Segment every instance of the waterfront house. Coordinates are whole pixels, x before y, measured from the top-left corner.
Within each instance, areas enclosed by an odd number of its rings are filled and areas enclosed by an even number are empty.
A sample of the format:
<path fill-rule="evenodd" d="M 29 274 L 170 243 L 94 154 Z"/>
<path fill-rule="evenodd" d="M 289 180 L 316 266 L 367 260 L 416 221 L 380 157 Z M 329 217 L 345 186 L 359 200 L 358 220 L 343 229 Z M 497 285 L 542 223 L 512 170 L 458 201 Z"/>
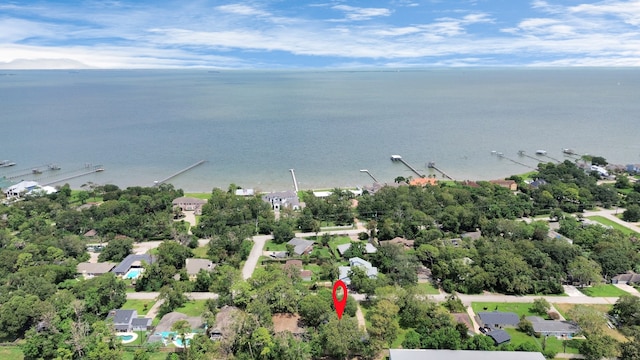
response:
<path fill-rule="evenodd" d="M 202 210 L 202 206 L 207 203 L 207 200 L 197 198 L 189 197 L 180 197 L 173 200 L 172 203 L 173 207 L 179 208 L 183 211 L 194 211 L 194 215 L 200 215 Z"/>
<path fill-rule="evenodd" d="M 509 189 L 511 191 L 516 191 L 517 189 L 517 183 L 513 180 L 507 180 L 500 179 L 496 180 L 491 180 L 490 183 Z"/>
<path fill-rule="evenodd" d="M 301 209 L 301 204 L 297 195 L 294 191 L 284 191 L 282 192 L 274 192 L 266 194 L 262 196 L 262 200 L 270 204 L 273 210 L 279 210 L 285 208 L 289 208 L 295 210 Z"/>
<path fill-rule="evenodd" d="M 432 186 L 436 186 L 438 182 L 439 181 L 435 178 L 425 177 L 421 177 L 417 178 L 412 178 L 409 183 L 409 185 L 423 187 L 428 185 Z"/>

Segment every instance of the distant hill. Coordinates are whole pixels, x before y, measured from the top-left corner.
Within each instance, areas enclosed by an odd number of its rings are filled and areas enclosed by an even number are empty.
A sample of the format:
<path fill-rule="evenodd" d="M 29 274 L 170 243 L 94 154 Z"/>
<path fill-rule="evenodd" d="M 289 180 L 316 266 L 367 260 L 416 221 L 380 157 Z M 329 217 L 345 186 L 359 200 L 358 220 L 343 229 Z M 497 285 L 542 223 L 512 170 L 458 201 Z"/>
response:
<path fill-rule="evenodd" d="M 76 60 L 68 59 L 16 59 L 9 62 L 0 62 L 0 69 L 10 69 L 12 70 L 27 69 L 91 69 L 92 67 Z"/>

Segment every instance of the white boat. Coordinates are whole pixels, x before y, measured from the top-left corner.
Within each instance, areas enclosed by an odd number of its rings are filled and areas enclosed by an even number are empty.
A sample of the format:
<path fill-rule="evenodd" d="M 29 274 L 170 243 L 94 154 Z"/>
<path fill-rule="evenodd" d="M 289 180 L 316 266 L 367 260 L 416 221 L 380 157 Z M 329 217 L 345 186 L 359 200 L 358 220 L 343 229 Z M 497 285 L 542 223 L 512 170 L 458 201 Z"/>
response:
<path fill-rule="evenodd" d="M 547 151 L 543 150 L 536 150 L 536 154 L 539 155 L 546 155 L 547 153 Z"/>
<path fill-rule="evenodd" d="M 566 148 L 562 150 L 564 154 L 571 155 L 576 155 L 576 154 L 575 150 L 568 148 Z"/>

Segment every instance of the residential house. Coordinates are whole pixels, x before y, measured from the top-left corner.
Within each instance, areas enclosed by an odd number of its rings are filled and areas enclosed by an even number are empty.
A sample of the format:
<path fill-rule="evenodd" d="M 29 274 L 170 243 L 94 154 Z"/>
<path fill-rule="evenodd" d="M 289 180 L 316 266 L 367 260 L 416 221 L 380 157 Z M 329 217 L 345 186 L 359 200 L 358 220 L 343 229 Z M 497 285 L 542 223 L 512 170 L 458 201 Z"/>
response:
<path fill-rule="evenodd" d="M 369 262 L 365 260 L 358 257 L 354 257 L 349 259 L 350 266 L 339 266 L 339 279 L 343 281 L 347 285 L 351 284 L 350 283 L 349 273 L 352 267 L 359 267 L 365 270 L 365 272 L 369 278 L 376 278 L 378 274 L 378 269 Z"/>
<path fill-rule="evenodd" d="M 510 312 L 504 312 L 494 311 L 492 312 L 478 312 L 478 316 L 479 320 L 478 323 L 482 326 L 490 328 L 514 327 L 517 326 L 520 320 L 517 314 Z"/>
<path fill-rule="evenodd" d="M 283 267 L 286 271 L 287 274 L 294 274 L 291 271 L 299 272 L 300 276 L 303 281 L 311 281 L 311 279 L 313 274 L 311 270 L 303 270 L 303 261 L 295 259 L 291 259 L 287 260 Z"/>
<path fill-rule="evenodd" d="M 462 185 L 467 186 L 474 188 L 479 188 L 480 186 L 477 182 L 468 180 L 465 180 L 461 182 Z"/>
<path fill-rule="evenodd" d="M 300 256 L 305 254 L 309 254 L 312 251 L 314 242 L 313 241 L 299 238 L 294 238 L 287 242 L 287 244 L 294 246 L 294 250 L 293 251 L 295 255 Z"/>
<path fill-rule="evenodd" d="M 144 263 L 151 264 L 154 260 L 152 256 L 148 254 L 130 254 L 117 265 L 112 271 L 117 275 L 124 275 L 130 270 L 134 268 L 142 269 Z"/>
<path fill-rule="evenodd" d="M 493 340 L 495 345 L 498 346 L 505 343 L 509 342 L 511 339 L 510 335 L 504 330 L 500 329 L 493 329 L 493 330 L 486 332 L 485 335 L 491 337 Z"/>
<path fill-rule="evenodd" d="M 108 262 L 96 263 L 82 262 L 77 265 L 77 273 L 83 276 L 86 280 L 109 272 L 116 266 L 116 263 Z"/>
<path fill-rule="evenodd" d="M 497 180 L 493 180 L 489 181 L 490 183 L 509 189 L 511 191 L 516 191 L 517 189 L 517 183 L 513 180 L 505 180 L 499 179 Z"/>
<path fill-rule="evenodd" d="M 630 164 L 626 165 L 626 171 L 631 174 L 640 174 L 640 164 Z"/>
<path fill-rule="evenodd" d="M 202 206 L 207 203 L 207 200 L 197 198 L 189 197 L 180 197 L 173 200 L 172 203 L 173 206 L 179 208 L 183 211 L 194 211 L 194 215 L 200 215 L 202 210 Z"/>
<path fill-rule="evenodd" d="M 380 241 L 380 245 L 391 244 L 399 244 L 403 246 L 405 250 L 412 250 L 414 247 L 414 240 L 410 240 L 400 237 L 396 237 L 391 240 Z"/>
<path fill-rule="evenodd" d="M 22 181 L 14 185 L 8 187 L 4 192 L 7 198 L 16 197 L 20 197 L 26 194 L 32 193 L 51 194 L 57 192 L 57 190 L 50 186 L 40 186 L 38 182 L 34 181 Z"/>
<path fill-rule="evenodd" d="M 301 208 L 301 204 L 299 199 L 297 195 L 294 191 L 284 191 L 282 192 L 273 192 L 262 196 L 262 200 L 270 204 L 271 204 L 273 210 L 278 210 L 286 208 L 297 210 Z"/>
<path fill-rule="evenodd" d="M 538 316 L 530 316 L 526 318 L 532 323 L 534 331 L 538 334 L 542 336 L 549 336 L 570 337 L 574 335 L 580 331 L 580 329 L 576 323 L 568 321 L 548 320 L 543 319 Z"/>
<path fill-rule="evenodd" d="M 535 179 L 535 180 L 530 182 L 529 185 L 531 188 L 535 189 L 539 188 L 539 187 L 547 184 L 547 182 L 543 179 Z"/>
<path fill-rule="evenodd" d="M 217 312 L 215 322 L 207 331 L 211 340 L 220 340 L 228 337 L 235 333 L 234 323 L 237 316 L 243 312 L 236 307 L 230 306 L 224 306 Z"/>
<path fill-rule="evenodd" d="M 110 311 L 106 319 L 108 321 L 112 321 L 115 330 L 119 332 L 146 331 L 151 327 L 152 319 L 148 318 L 139 318 L 136 310 L 119 309 Z"/>
<path fill-rule="evenodd" d="M 300 273 L 301 279 L 304 281 L 310 281 L 312 280 L 313 272 L 310 270 L 301 270 Z"/>
<path fill-rule="evenodd" d="M 477 231 L 470 232 L 466 232 L 462 234 L 461 233 L 461 238 L 467 238 L 472 240 L 476 240 L 480 239 L 482 235 L 481 231 L 477 230 Z"/>
<path fill-rule="evenodd" d="M 185 267 L 190 281 L 194 281 L 196 279 L 197 275 L 200 271 L 200 270 L 211 271 L 216 267 L 211 260 L 205 259 L 189 258 L 185 260 Z"/>
<path fill-rule="evenodd" d="M 341 256 L 351 248 L 352 243 L 349 243 L 345 244 L 339 245 L 338 244 L 337 249 Z M 366 243 L 364 247 L 365 253 L 368 254 L 376 253 L 377 252 L 377 248 L 370 243 Z"/>
<path fill-rule="evenodd" d="M 431 360 L 515 360 L 543 360 L 546 358 L 539 352 L 526 352 L 504 351 L 491 351 L 469 350 L 446 350 L 424 349 L 389 349 L 389 360 L 422 360 L 426 359 Z"/>
<path fill-rule="evenodd" d="M 630 271 L 626 273 L 617 275 L 612 278 L 612 284 L 626 284 L 631 285 L 636 284 L 640 284 L 640 274 L 635 273 Z"/>

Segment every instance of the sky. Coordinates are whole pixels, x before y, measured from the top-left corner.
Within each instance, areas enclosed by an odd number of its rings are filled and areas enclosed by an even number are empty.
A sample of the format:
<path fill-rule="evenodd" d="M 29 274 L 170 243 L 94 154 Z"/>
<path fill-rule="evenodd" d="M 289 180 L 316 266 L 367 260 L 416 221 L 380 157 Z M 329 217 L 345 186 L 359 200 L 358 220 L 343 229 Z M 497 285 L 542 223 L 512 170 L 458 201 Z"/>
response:
<path fill-rule="evenodd" d="M 131 68 L 298 69 L 327 68 L 395 68 L 485 66 L 640 66 L 640 0 L 612 0 L 596 1 L 574 0 L 381 0 L 342 1 L 270 0 L 253 1 L 157 0 L 114 1 L 106 0 L 2 0 L 0 4 L 0 68 Z"/>

